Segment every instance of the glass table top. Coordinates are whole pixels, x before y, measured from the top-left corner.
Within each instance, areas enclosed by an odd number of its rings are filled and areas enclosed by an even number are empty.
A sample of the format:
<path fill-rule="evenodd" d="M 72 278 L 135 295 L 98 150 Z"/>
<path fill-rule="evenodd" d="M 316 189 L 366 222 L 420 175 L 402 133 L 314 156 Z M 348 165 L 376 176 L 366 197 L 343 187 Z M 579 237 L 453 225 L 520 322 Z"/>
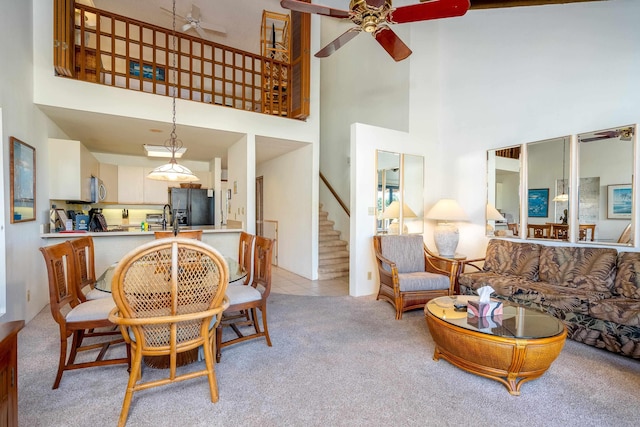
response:
<path fill-rule="evenodd" d="M 503 301 L 503 314 L 485 317 L 469 317 L 466 310 L 466 304 L 470 299 L 478 300 L 478 296 L 445 296 L 430 300 L 425 307 L 432 315 L 448 323 L 469 330 L 509 338 L 542 338 L 554 336 L 563 332 L 564 324 L 554 317 L 539 311 L 510 304 Z M 464 308 L 460 311 L 454 307 L 454 302 L 458 305 L 465 304 Z"/>
<path fill-rule="evenodd" d="M 224 257 L 227 262 L 229 270 L 229 285 L 237 281 L 239 282 L 246 277 L 247 273 L 241 265 L 237 261 L 230 257 Z M 113 278 L 115 267 L 117 263 L 114 263 L 105 270 L 96 282 L 95 289 L 106 292 L 111 292 L 111 282 Z"/>

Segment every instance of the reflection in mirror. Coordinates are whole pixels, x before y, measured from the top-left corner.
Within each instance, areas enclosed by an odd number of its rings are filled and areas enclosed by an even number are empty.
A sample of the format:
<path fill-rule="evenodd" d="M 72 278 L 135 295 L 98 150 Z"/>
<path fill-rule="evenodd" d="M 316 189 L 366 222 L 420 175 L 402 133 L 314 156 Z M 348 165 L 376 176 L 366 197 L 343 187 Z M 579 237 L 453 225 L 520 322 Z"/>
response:
<path fill-rule="evenodd" d="M 568 195 L 570 191 L 569 183 L 570 171 L 570 137 L 566 136 L 527 144 L 527 221 L 527 229 L 522 231 L 527 238 L 568 238 L 568 227 L 567 222 L 569 207 Z"/>
<path fill-rule="evenodd" d="M 422 156 L 408 155 L 383 151 L 377 151 L 377 189 L 376 212 L 376 226 L 378 234 L 421 234 L 423 230 L 423 188 L 424 160 Z"/>
<path fill-rule="evenodd" d="M 400 154 L 383 151 L 377 151 L 377 198 L 376 209 L 377 233 L 387 233 L 393 220 L 392 215 L 397 215 L 389 207 L 394 201 L 399 202 L 400 196 Z"/>
<path fill-rule="evenodd" d="M 487 205 L 486 210 L 487 236 L 519 236 L 520 210 L 520 166 L 521 146 L 487 151 L 487 184 Z"/>
<path fill-rule="evenodd" d="M 609 244 L 632 244 L 630 238 L 624 238 L 625 230 L 631 230 L 633 191 L 633 166 L 635 135 L 635 126 L 623 126 L 615 128 L 607 129 L 578 135 L 579 183 L 579 205 L 578 209 L 579 231 L 578 239 Z"/>

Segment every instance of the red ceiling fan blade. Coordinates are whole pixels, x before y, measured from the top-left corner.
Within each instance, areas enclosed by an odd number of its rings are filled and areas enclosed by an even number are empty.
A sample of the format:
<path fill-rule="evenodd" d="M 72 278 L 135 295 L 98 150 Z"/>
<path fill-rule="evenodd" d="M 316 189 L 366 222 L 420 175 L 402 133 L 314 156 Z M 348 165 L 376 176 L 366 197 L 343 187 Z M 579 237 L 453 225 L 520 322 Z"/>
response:
<path fill-rule="evenodd" d="M 391 23 L 404 23 L 428 20 L 461 16 L 465 14 L 469 8 L 470 4 L 470 0 L 433 0 L 427 2 L 411 5 L 398 7 L 387 16 L 387 21 Z"/>
<path fill-rule="evenodd" d="M 351 40 L 361 32 L 361 30 L 359 27 L 355 27 L 348 30 L 330 43 L 323 48 L 314 55 L 315 57 L 322 58 L 327 57 L 333 53 L 349 41 Z"/>
<path fill-rule="evenodd" d="M 383 26 L 378 29 L 374 36 L 378 42 L 389 54 L 396 61 L 400 61 L 407 58 L 412 52 L 406 44 L 387 26 Z"/>
<path fill-rule="evenodd" d="M 344 18 L 348 19 L 350 16 L 348 11 L 343 10 L 335 9 L 325 6 L 308 3 L 296 0 L 281 0 L 280 4 L 283 8 L 304 13 L 312 13 L 338 18 Z"/>

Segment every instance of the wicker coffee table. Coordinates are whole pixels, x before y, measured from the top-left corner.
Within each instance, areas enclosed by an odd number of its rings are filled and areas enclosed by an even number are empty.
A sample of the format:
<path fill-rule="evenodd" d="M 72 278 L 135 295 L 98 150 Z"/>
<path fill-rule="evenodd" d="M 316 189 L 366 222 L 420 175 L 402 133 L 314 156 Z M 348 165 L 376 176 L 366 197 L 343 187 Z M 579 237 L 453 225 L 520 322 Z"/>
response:
<path fill-rule="evenodd" d="M 425 315 L 427 324 L 436 345 L 433 358 L 437 361 L 442 358 L 454 365 L 469 372 L 495 380 L 506 386 L 510 394 L 519 396 L 521 385 L 525 382 L 540 377 L 557 357 L 562 349 L 566 338 L 566 328 L 558 319 L 538 311 L 504 303 L 503 315 L 495 318 L 468 318 L 466 311 L 455 311 L 450 297 L 442 297 L 431 300 L 425 307 Z M 460 296 L 458 301 L 467 301 L 469 296 Z"/>

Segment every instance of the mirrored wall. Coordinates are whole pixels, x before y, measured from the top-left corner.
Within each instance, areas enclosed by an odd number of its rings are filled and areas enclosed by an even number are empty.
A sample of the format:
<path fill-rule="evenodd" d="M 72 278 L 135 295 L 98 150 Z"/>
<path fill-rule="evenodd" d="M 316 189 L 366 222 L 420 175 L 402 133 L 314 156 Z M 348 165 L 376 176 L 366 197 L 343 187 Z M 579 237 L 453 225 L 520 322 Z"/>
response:
<path fill-rule="evenodd" d="M 376 158 L 377 181 L 376 202 L 376 228 L 378 234 L 423 234 L 423 194 L 424 172 L 424 157 L 378 150 Z"/>
<path fill-rule="evenodd" d="M 560 241 L 622 245 L 632 245 L 632 220 L 635 212 L 633 175 L 635 166 L 635 145 L 637 125 L 629 125 L 528 143 L 520 146 L 487 151 L 487 235 L 494 236 L 516 237 L 526 239 L 552 239 Z"/>

